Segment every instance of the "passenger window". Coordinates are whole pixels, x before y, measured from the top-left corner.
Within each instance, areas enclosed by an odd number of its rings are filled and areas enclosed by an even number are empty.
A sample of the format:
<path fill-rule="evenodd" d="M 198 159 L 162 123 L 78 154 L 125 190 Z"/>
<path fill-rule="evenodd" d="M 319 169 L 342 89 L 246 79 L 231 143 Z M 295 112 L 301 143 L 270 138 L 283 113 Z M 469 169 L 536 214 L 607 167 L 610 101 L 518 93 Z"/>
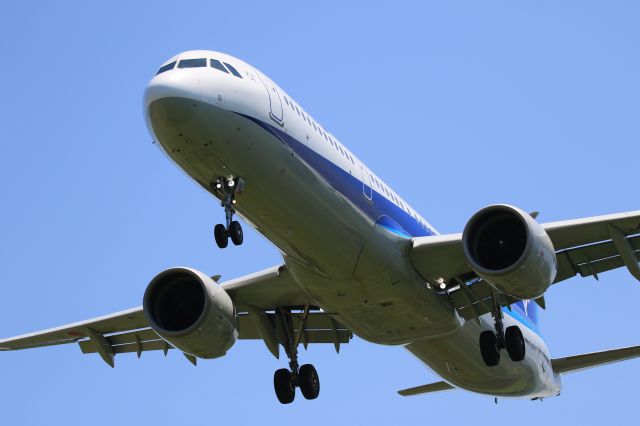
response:
<path fill-rule="evenodd" d="M 195 59 L 189 59 L 181 60 L 178 65 L 178 68 L 191 68 L 202 67 L 206 67 L 206 59 L 204 58 L 199 58 Z"/>
<path fill-rule="evenodd" d="M 231 65 L 225 62 L 224 65 L 226 65 L 226 66 L 233 75 L 237 77 L 242 78 L 242 77 L 238 71 Z"/>
<path fill-rule="evenodd" d="M 175 67 L 176 61 L 174 61 L 170 63 L 163 66 L 159 68 L 158 72 L 155 74 L 157 75 L 167 71 L 171 70 Z"/>
<path fill-rule="evenodd" d="M 286 96 L 283 96 L 284 99 L 287 106 L 290 106 L 288 99 L 287 100 Z"/>
<path fill-rule="evenodd" d="M 213 68 L 217 69 L 226 73 L 228 73 L 228 70 L 223 66 L 221 62 L 215 59 L 210 59 L 210 66 Z"/>
<path fill-rule="evenodd" d="M 316 127 L 315 123 L 312 122 L 312 124 L 315 130 L 318 131 L 317 127 Z"/>
<path fill-rule="evenodd" d="M 298 115 L 300 115 L 300 113 L 297 106 L 295 106 L 295 109 Z"/>

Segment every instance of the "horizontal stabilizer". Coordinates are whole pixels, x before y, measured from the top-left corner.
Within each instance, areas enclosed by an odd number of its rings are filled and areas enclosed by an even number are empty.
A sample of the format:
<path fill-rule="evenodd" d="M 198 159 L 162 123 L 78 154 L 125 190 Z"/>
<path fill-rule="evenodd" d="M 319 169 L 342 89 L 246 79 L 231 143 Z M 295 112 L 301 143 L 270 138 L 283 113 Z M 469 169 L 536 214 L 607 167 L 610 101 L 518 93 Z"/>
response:
<path fill-rule="evenodd" d="M 454 389 L 454 387 L 443 381 L 420 386 L 419 386 L 398 391 L 399 394 L 403 396 L 410 396 L 434 392 L 447 390 Z"/>
<path fill-rule="evenodd" d="M 561 373 L 567 373 L 625 360 L 640 357 L 640 346 L 629 347 L 578 355 L 561 358 L 553 359 L 552 364 L 554 371 Z"/>

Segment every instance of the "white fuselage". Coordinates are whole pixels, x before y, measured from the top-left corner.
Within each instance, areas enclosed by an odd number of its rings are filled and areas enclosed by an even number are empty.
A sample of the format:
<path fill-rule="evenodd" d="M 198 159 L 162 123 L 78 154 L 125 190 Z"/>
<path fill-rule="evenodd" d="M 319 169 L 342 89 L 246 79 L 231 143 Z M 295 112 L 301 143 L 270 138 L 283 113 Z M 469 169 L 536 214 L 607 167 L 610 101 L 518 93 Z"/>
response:
<path fill-rule="evenodd" d="M 403 345 L 451 384 L 472 391 L 499 396 L 544 397 L 556 395 L 560 389 L 559 376 L 553 372 L 547 347 L 537 332 L 506 312 L 505 326 L 517 323 L 523 331 L 527 347 L 525 361 L 513 362 L 505 356 L 497 367 L 485 367 L 478 346 L 479 332 L 493 328 L 491 316 L 481 317 L 479 323 L 461 320 L 447 297 L 428 286 L 409 261 L 411 237 L 437 234 L 434 228 L 331 134 L 300 107 L 293 99 L 261 72 L 237 58 L 214 51 L 188 51 L 171 59 L 164 64 L 179 63 L 151 79 L 145 94 L 144 108 L 148 126 L 156 141 L 173 161 L 205 189 L 215 195 L 212 185 L 219 177 L 241 177 L 247 184 L 235 207 L 243 219 L 277 246 L 296 281 L 309 298 L 364 339 L 381 344 Z M 179 68 L 180 60 L 206 58 L 206 66 L 199 66 Z M 230 65 L 239 75 L 212 66 L 211 59 Z"/>

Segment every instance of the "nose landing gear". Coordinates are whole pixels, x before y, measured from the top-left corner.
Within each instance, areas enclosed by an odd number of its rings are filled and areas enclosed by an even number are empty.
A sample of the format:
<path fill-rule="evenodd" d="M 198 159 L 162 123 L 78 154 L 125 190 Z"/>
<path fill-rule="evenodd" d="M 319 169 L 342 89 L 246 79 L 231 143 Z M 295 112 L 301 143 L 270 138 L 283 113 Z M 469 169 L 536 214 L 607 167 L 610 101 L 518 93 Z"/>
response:
<path fill-rule="evenodd" d="M 219 248 L 227 248 L 229 237 L 235 245 L 241 245 L 243 241 L 243 233 L 242 228 L 239 222 L 233 220 L 233 216 L 236 212 L 234 208 L 236 194 L 241 195 L 244 189 L 244 182 L 242 178 L 232 178 L 228 179 L 220 177 L 213 185 L 214 190 L 221 196 L 221 205 L 224 209 L 225 213 L 226 225 L 222 224 L 216 225 L 214 229 L 214 235 L 216 243 Z"/>

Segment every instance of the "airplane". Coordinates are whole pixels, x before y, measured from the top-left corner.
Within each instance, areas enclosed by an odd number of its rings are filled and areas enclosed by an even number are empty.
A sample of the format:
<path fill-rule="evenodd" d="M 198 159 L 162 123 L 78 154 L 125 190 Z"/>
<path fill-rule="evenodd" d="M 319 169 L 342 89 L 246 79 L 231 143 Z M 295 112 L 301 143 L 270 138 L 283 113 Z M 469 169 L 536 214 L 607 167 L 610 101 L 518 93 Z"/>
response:
<path fill-rule="evenodd" d="M 442 235 L 289 95 L 262 72 L 236 57 L 215 51 L 197 50 L 182 52 L 163 63 L 145 89 L 143 106 L 146 123 L 157 147 L 221 204 L 225 220 L 214 227 L 213 236 L 218 248 L 243 244 L 243 230 L 238 217 L 272 242 L 282 254 L 283 264 L 226 282 L 190 267 L 175 267 L 161 272 L 148 283 L 140 307 L 51 329 L 0 340 L 0 350 L 16 350 L 77 342 L 84 354 L 96 353 L 112 368 L 117 354 L 178 350 L 191 362 L 222 357 L 240 339 L 261 339 L 271 354 L 279 359 L 282 346 L 289 365 L 274 372 L 274 391 L 281 404 L 293 402 L 298 388 L 306 400 L 318 398 L 321 380 L 312 364 L 299 365 L 299 345 L 334 344 L 336 352 L 355 335 L 372 343 L 403 346 L 440 376 L 442 381 L 401 390 L 399 395 L 408 396 L 459 388 L 488 396 L 538 399 L 560 395 L 562 374 L 640 356 L 640 345 L 553 359 L 538 327 L 539 308 L 545 308 L 544 296 L 549 287 L 578 275 L 588 278 L 623 266 L 640 281 L 640 211 L 539 224 L 537 214 L 503 203 L 482 208 L 469 219 L 462 233 Z"/>

